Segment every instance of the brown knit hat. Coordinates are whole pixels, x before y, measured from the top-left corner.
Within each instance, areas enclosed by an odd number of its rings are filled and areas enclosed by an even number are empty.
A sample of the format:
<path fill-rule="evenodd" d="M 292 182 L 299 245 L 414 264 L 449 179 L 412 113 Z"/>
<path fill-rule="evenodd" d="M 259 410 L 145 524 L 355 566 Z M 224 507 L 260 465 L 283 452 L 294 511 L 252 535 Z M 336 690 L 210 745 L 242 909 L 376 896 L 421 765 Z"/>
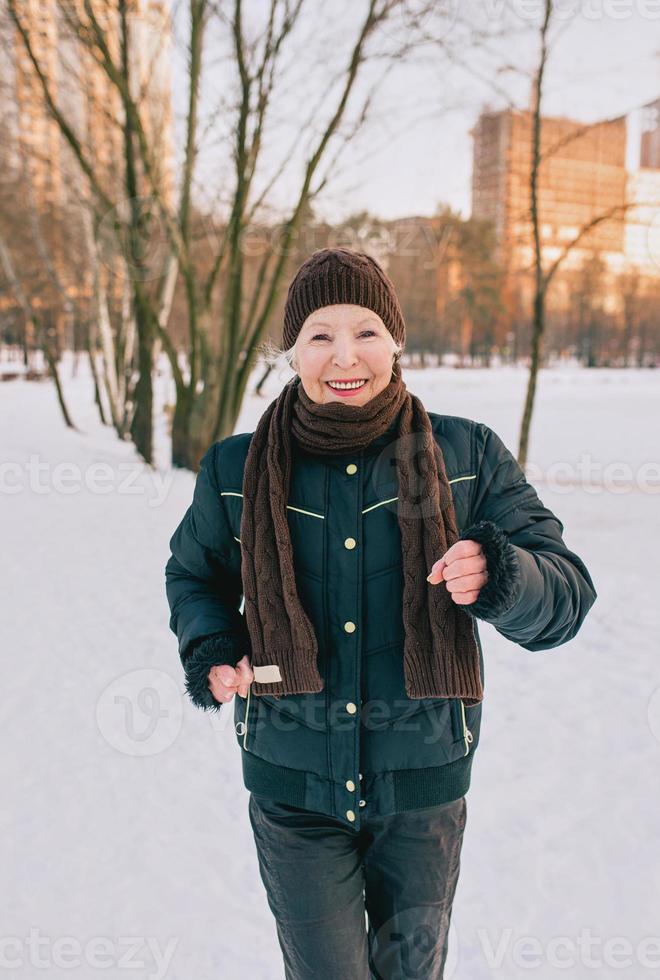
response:
<path fill-rule="evenodd" d="M 367 254 L 342 247 L 318 249 L 300 267 L 289 287 L 285 308 L 282 342 L 285 349 L 291 348 L 295 343 L 300 330 L 307 317 L 315 310 L 324 306 L 344 303 L 360 305 L 378 314 L 398 345 L 404 346 L 406 331 L 405 323 L 393 283 L 376 260 Z"/>

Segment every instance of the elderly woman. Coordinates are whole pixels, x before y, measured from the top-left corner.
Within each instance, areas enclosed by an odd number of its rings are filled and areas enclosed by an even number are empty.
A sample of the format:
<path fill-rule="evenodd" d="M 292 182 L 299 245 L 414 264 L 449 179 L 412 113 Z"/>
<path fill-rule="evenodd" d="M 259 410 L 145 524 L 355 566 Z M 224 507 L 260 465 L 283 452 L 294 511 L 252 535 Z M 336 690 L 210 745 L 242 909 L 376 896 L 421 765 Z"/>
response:
<path fill-rule="evenodd" d="M 365 253 L 338 248 L 318 250 L 302 265 L 288 288 L 282 341 L 296 375 L 264 412 L 254 433 L 238 433 L 212 445 L 202 459 L 191 505 L 171 539 L 165 587 L 192 702 L 211 711 L 235 697 L 234 719 L 261 877 L 275 919 L 287 980 L 366 980 L 371 976 L 442 978 L 474 757 L 479 741 L 484 675 L 478 618 L 529 651 L 555 647 L 574 638 L 597 594 L 584 562 L 563 543 L 561 522 L 541 501 L 501 439 L 487 425 L 462 417 L 429 413 L 403 382 L 399 359 L 405 343 L 405 323 L 392 282 L 377 262 Z"/>

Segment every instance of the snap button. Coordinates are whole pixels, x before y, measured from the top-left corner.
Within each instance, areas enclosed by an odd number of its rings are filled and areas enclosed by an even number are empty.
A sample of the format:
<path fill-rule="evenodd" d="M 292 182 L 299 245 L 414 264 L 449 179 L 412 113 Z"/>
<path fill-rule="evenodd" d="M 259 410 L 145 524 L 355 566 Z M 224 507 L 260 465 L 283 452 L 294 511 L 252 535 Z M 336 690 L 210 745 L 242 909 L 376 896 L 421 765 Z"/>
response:
<path fill-rule="evenodd" d="M 366 801 L 362 799 L 359 802 L 359 806 L 362 807 L 366 805 Z"/>
<path fill-rule="evenodd" d="M 348 702 L 346 706 L 346 708 L 347 712 L 351 714 L 355 714 L 357 710 L 356 704 L 352 702 Z"/>
<path fill-rule="evenodd" d="M 347 621 L 344 625 L 344 630 L 348 633 L 353 633 L 356 629 L 356 624 L 350 621 Z"/>
<path fill-rule="evenodd" d="M 346 789 L 352 793 L 355 789 L 355 785 L 353 781 L 349 779 L 349 780 L 346 781 Z"/>
<path fill-rule="evenodd" d="M 351 463 L 346 466 L 346 472 L 351 475 L 356 473 L 357 471 L 357 465 L 353 463 Z"/>
<path fill-rule="evenodd" d="M 349 537 L 345 539 L 344 544 L 345 548 L 351 550 L 356 547 L 356 541 L 353 537 Z"/>
<path fill-rule="evenodd" d="M 348 810 L 347 812 L 346 810 L 346 816 L 349 821 L 355 821 L 356 817 L 355 814 L 352 810 Z"/>

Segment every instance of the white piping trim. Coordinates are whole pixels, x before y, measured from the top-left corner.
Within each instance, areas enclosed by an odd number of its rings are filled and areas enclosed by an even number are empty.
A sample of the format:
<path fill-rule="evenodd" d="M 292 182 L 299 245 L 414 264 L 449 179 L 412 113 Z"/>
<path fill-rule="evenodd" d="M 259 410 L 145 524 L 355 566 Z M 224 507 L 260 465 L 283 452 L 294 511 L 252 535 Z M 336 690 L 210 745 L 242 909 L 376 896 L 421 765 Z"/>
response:
<path fill-rule="evenodd" d="M 374 509 L 387 503 L 392 502 L 398 499 L 398 497 L 394 497 L 386 500 L 381 501 L 363 510 L 362 515 Z M 470 480 L 476 478 L 476 474 L 468 476 L 454 478 L 447 483 L 451 483 L 458 482 L 464 480 Z"/>
<path fill-rule="evenodd" d="M 364 514 L 374 509 L 387 503 L 392 502 L 398 499 L 398 497 L 394 497 L 386 500 L 381 501 L 361 511 L 363 515 Z"/>
<path fill-rule="evenodd" d="M 234 539 L 240 544 L 241 543 L 241 539 L 235 536 L 234 535 Z"/>
<path fill-rule="evenodd" d="M 292 505 L 286 505 L 288 509 L 320 519 L 325 519 L 325 515 L 318 514 Z M 385 504 L 398 500 L 398 496 L 379 502 L 361 511 L 363 515 Z M 448 481 L 449 484 L 466 480 L 476 479 L 476 474 L 455 478 Z M 227 491 L 221 491 L 221 496 L 227 495 L 232 496 L 243 497 L 242 493 Z M 241 539 L 235 538 L 239 543 Z"/>
<path fill-rule="evenodd" d="M 304 509 L 298 508 L 292 505 L 287 505 L 287 509 L 290 509 L 303 514 L 321 519 L 325 519 L 325 515 L 318 514 Z M 241 493 L 228 491 L 221 491 L 221 497 L 226 495 L 233 496 L 242 497 L 245 496 Z"/>
<path fill-rule="evenodd" d="M 321 519 L 325 519 L 325 515 L 323 515 L 312 512 L 296 507 L 292 505 L 287 505 L 287 509 L 290 509 L 300 513 L 315 517 Z"/>

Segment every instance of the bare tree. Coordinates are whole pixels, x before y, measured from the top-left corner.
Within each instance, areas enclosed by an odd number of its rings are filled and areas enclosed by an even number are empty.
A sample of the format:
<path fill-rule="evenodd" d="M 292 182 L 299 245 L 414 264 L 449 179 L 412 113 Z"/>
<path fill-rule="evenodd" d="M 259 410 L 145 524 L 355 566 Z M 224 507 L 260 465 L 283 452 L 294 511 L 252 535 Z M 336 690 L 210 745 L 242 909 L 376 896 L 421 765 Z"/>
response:
<path fill-rule="evenodd" d="M 138 152 L 137 144 L 146 127 L 142 126 L 139 81 L 132 76 L 132 54 L 135 44 L 131 36 L 129 6 L 125 0 L 107 5 L 105 11 L 108 27 L 102 31 L 88 0 L 83 3 L 80 12 L 76 3 L 62 2 L 57 8 L 78 46 L 92 54 L 92 64 L 111 72 L 120 97 L 121 157 L 111 161 L 111 171 L 97 163 L 95 146 L 89 144 L 72 114 L 56 96 L 51 79 L 37 55 L 32 28 L 21 5 L 14 0 L 7 0 L 7 9 L 43 93 L 44 103 L 50 117 L 54 119 L 84 178 L 83 199 L 93 207 L 93 235 L 85 234 L 94 268 L 94 239 L 101 222 L 115 234 L 118 255 L 124 267 L 131 286 L 126 323 L 134 322 L 137 333 L 137 370 L 133 389 L 126 398 L 130 411 L 130 432 L 137 449 L 148 463 L 152 458 L 152 369 L 154 341 L 159 322 L 168 318 L 167 304 L 173 287 L 167 270 L 159 280 L 159 287 L 154 297 L 148 288 L 152 273 L 143 257 L 144 192 L 160 179 L 153 157 L 153 147 L 143 154 Z M 117 359 L 126 346 L 115 343 L 115 352 L 109 347 L 106 326 L 102 318 L 99 327 L 105 342 L 105 377 L 113 421 L 122 435 L 127 413 L 118 410 L 110 365 L 111 358 Z M 87 97 L 85 72 L 80 71 L 81 96 Z M 103 314 L 103 300 L 97 292 L 97 315 Z M 116 122 L 108 110 L 108 126 Z M 115 222 L 108 222 L 108 216 L 115 216 Z M 131 94 L 138 91 L 137 101 Z"/>
<path fill-rule="evenodd" d="M 341 131 L 362 65 L 367 59 L 367 44 L 398 5 L 400 0 L 370 0 L 338 83 L 334 106 L 322 117 L 319 104 L 313 105 L 306 121 L 302 122 L 297 140 L 313 131 L 308 125 L 314 120 L 317 140 L 310 147 L 291 210 L 269 242 L 265 240 L 254 283 L 247 294 L 243 236 L 266 201 L 269 190 L 284 170 L 296 147 L 292 147 L 260 194 L 253 190 L 262 153 L 264 131 L 276 104 L 278 68 L 286 45 L 300 19 L 304 0 L 288 3 L 270 0 L 266 26 L 261 36 L 250 44 L 246 36 L 242 0 L 234 0 L 229 27 L 238 82 L 238 100 L 232 150 L 233 184 L 227 224 L 219 242 L 209 275 L 198 285 L 191 262 L 181 263 L 189 309 L 189 377 L 185 381 L 174 363 L 174 351 L 165 344 L 171 360 L 177 391 L 177 401 L 173 421 L 173 464 L 195 467 L 208 444 L 233 432 L 251 372 L 277 302 L 288 264 L 295 250 L 296 238 L 309 205 L 325 186 L 340 151 L 364 123 L 374 91 L 367 93 L 352 125 Z M 219 320 L 221 327 L 217 351 L 212 349 L 212 328 Z M 214 301 L 217 283 L 222 285 L 218 308 Z M 325 176 L 320 172 L 324 162 L 327 166 Z"/>
<path fill-rule="evenodd" d="M 343 151 L 369 121 L 384 79 L 405 61 L 433 15 L 447 16 L 446 5 L 423 0 L 363 0 L 339 38 L 326 60 L 304 75 L 290 71 L 304 60 L 310 33 L 320 34 L 317 23 L 303 17 L 312 0 L 271 0 L 257 12 L 237 0 L 221 6 L 208 0 L 186 0 L 185 17 L 187 98 L 184 141 L 177 202 L 173 207 L 163 192 L 159 163 L 162 149 L 147 124 L 146 106 L 131 64 L 133 2 L 115 0 L 99 5 L 90 0 L 62 0 L 58 5 L 70 35 L 96 72 L 101 72 L 119 101 L 117 119 L 122 135 L 118 185 L 109 184 L 51 87 L 31 44 L 30 29 L 18 0 L 5 0 L 43 91 L 44 101 L 77 162 L 93 212 L 84 227 L 94 292 L 95 320 L 90 329 L 99 335 L 110 414 L 118 429 L 129 417 L 131 434 L 144 459 L 151 459 L 151 370 L 155 351 L 161 345 L 170 365 L 176 396 L 172 425 L 172 462 L 195 469 L 208 444 L 233 432 L 251 372 L 281 298 L 282 286 L 296 253 L 297 240 L 310 206 L 336 176 Z M 131 276 L 130 305 L 120 328 L 126 331 L 126 345 L 109 325 L 102 283 L 97 279 L 97 236 L 106 215 L 116 214 L 119 254 Z M 226 216 L 200 240 L 200 212 L 192 202 L 200 181 L 200 148 L 211 135 L 230 162 L 220 195 Z M 168 245 L 152 290 L 141 257 L 145 196 Z M 224 67 L 233 72 L 233 84 L 221 91 L 217 113 L 203 118 L 201 93 L 212 50 L 222 50 Z M 264 148 L 287 106 L 282 94 L 289 80 L 297 94 L 294 135 L 274 165 Z M 184 352 L 174 340 L 169 322 L 177 282 L 186 308 Z M 131 418 L 131 376 L 122 399 L 121 378 L 133 323 L 136 342 L 134 412 Z M 270 227 L 258 260 L 245 258 L 245 237 L 254 227 Z M 288 206 L 273 208 L 273 189 L 286 178 Z M 444 54 L 452 48 L 442 33 Z"/>
<path fill-rule="evenodd" d="M 366 0 L 364 14 L 349 42 L 346 63 L 337 75 L 326 78 L 319 98 L 312 103 L 311 87 L 305 93 L 305 117 L 300 119 L 295 138 L 271 176 L 259 172 L 267 128 L 276 118 L 285 54 L 299 56 L 300 37 L 293 47 L 294 32 L 303 27 L 301 16 L 305 0 L 270 0 L 259 36 L 246 27 L 243 0 L 234 0 L 229 11 L 203 0 L 190 0 L 188 7 L 188 99 L 185 146 L 178 212 L 171 213 L 154 176 L 156 154 L 132 91 L 107 39 L 107 30 L 89 0 L 83 3 L 84 18 L 73 4 L 65 4 L 67 20 L 77 39 L 94 53 L 96 61 L 120 95 L 126 123 L 135 139 L 127 142 L 138 154 L 170 246 L 169 269 L 180 274 L 187 308 L 187 344 L 185 367 L 167 328 L 166 303 L 156 305 L 157 316 L 146 306 L 145 295 L 136 289 L 136 305 L 143 313 L 141 330 L 138 316 L 138 338 L 149 340 L 151 327 L 169 359 L 177 395 L 172 428 L 172 463 L 195 468 L 207 444 L 233 431 L 251 371 L 275 310 L 306 209 L 335 175 L 342 150 L 364 125 L 381 82 L 412 48 L 410 34 L 392 44 L 393 34 L 385 32 L 389 44 L 380 47 L 384 27 L 398 8 L 406 7 L 409 28 L 435 7 L 433 3 L 404 4 L 403 0 Z M 200 91 L 210 26 L 226 28 L 236 80 L 237 102 L 223 97 L 221 121 L 229 121 L 232 178 L 227 220 L 210 244 L 214 252 L 207 275 L 200 275 L 199 248 L 194 236 L 192 195 L 200 142 Z M 267 210 L 270 191 L 284 174 L 293 175 L 291 163 L 307 139 L 308 145 L 293 204 L 272 230 L 250 284 L 242 239 L 258 216 Z M 351 114 L 348 106 L 370 61 L 372 83 Z"/>
<path fill-rule="evenodd" d="M 46 327 L 43 318 L 36 310 L 30 302 L 28 296 L 14 267 L 7 244 L 0 233 L 0 266 L 23 313 L 26 323 L 40 343 L 48 364 L 49 370 L 55 385 L 58 402 L 66 425 L 71 428 L 75 428 L 67 407 L 56 360 L 54 356 Z"/>
<path fill-rule="evenodd" d="M 521 425 L 518 454 L 518 461 L 523 468 L 526 462 L 530 428 L 535 396 L 540 352 L 545 324 L 545 304 L 547 284 L 544 275 L 539 223 L 538 187 L 541 147 L 541 104 L 544 76 L 548 55 L 548 34 L 553 7 L 552 0 L 545 0 L 544 16 L 540 31 L 540 58 L 536 73 L 534 88 L 532 154 L 532 160 L 530 176 L 530 212 L 532 225 L 534 248 L 534 275 L 535 283 L 531 345 L 531 359 L 525 403 Z"/>
<path fill-rule="evenodd" d="M 518 454 L 518 461 L 523 468 L 526 462 L 539 366 L 541 360 L 546 320 L 546 301 L 548 290 L 555 276 L 569 254 L 583 243 L 599 225 L 615 220 L 623 220 L 630 209 L 638 206 L 640 202 L 624 201 L 595 215 L 578 229 L 577 234 L 562 247 L 560 253 L 548 267 L 544 267 L 540 233 L 539 200 L 539 177 L 542 160 L 541 151 L 541 139 L 542 123 L 541 106 L 545 73 L 549 54 L 548 36 L 553 12 L 553 0 L 545 0 L 543 20 L 540 29 L 540 55 L 534 79 L 532 118 L 532 157 L 529 178 L 530 200 L 530 214 L 533 238 L 533 265 L 534 287 L 530 367 L 520 432 Z M 584 127 L 578 126 L 570 133 L 544 152 L 544 157 L 550 156 L 570 140 L 579 138 L 584 131 Z"/>
<path fill-rule="evenodd" d="M 36 346 L 41 348 L 56 389 L 57 398 L 65 424 L 75 429 L 66 401 L 59 371 L 56 333 L 52 321 L 57 310 L 62 310 L 69 318 L 73 314 L 74 304 L 58 271 L 59 243 L 68 238 L 61 215 L 54 209 L 47 215 L 43 215 L 36 199 L 24 147 L 19 146 L 13 173 L 6 173 L 0 194 L 0 263 L 8 288 L 23 316 L 24 362 L 29 371 L 30 356 Z M 36 264 L 27 260 L 36 254 L 39 260 Z"/>

